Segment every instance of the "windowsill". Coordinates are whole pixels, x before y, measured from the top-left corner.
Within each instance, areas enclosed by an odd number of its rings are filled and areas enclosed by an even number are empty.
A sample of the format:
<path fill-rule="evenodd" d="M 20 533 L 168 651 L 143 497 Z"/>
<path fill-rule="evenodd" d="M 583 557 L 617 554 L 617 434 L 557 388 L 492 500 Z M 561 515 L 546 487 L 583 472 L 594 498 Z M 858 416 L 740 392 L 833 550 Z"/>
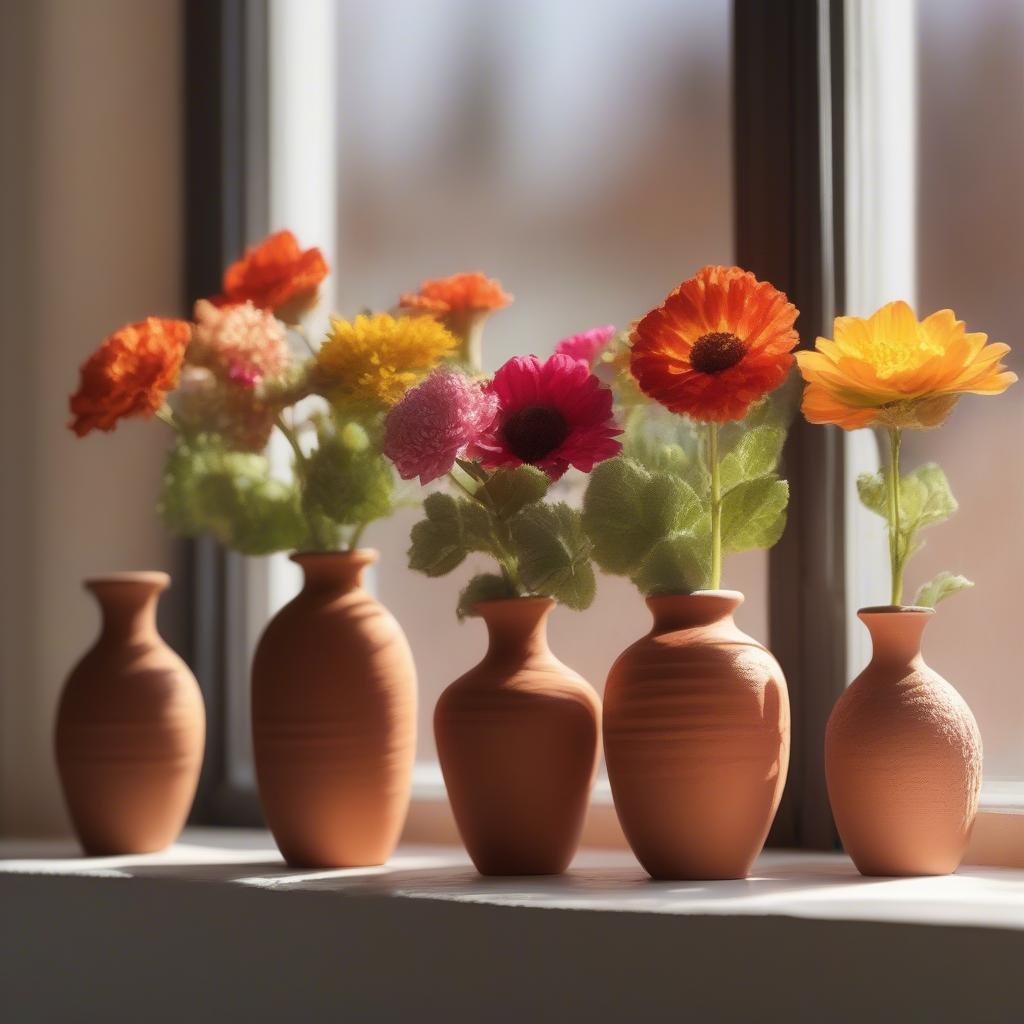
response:
<path fill-rule="evenodd" d="M 460 848 L 404 846 L 386 867 L 341 871 L 296 871 L 286 868 L 265 831 L 189 828 L 180 844 L 160 855 L 82 859 L 71 843 L 0 840 L 0 974 L 0 1011 L 31 997 L 37 1020 L 67 1019 L 117 1005 L 125 1019 L 318 1019 L 360 1009 L 380 1019 L 435 1019 L 425 1010 L 444 1006 L 450 1020 L 514 1020 L 541 1005 L 600 1019 L 658 1019 L 672 1009 L 762 1010 L 767 985 L 778 1013 L 789 1007 L 791 1019 L 855 1019 L 885 994 L 888 1005 L 921 1013 L 934 997 L 936 1008 L 961 1013 L 972 970 L 984 971 L 988 1007 L 1001 999 L 998 968 L 1005 958 L 1010 979 L 1024 946 L 1024 870 L 971 867 L 945 878 L 863 879 L 841 854 L 768 851 L 747 881 L 651 883 L 626 851 L 584 850 L 565 877 L 495 879 L 478 877 Z M 936 956 L 948 958 L 949 970 L 932 974 L 924 992 L 920 975 Z M 739 969 L 743 985 L 728 981 Z M 832 1012 L 841 993 L 843 1013 Z"/>

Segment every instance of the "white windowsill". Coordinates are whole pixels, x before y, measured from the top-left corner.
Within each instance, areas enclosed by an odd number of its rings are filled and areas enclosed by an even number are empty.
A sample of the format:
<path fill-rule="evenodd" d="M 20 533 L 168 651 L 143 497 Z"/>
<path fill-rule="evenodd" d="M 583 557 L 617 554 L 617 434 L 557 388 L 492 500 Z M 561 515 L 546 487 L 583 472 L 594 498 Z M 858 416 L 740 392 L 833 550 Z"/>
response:
<path fill-rule="evenodd" d="M 765 997 L 769 991 L 776 1020 L 893 1019 L 898 1012 L 939 1021 L 965 1013 L 983 983 L 992 1020 L 1005 1000 L 1017 999 L 1013 965 L 1024 952 L 1024 870 L 967 868 L 948 878 L 862 879 L 843 855 L 769 851 L 760 859 L 750 880 L 728 882 L 651 882 L 626 851 L 582 851 L 568 874 L 549 878 L 490 879 L 478 877 L 461 850 L 451 847 L 402 847 L 388 866 L 347 871 L 292 871 L 283 864 L 266 832 L 248 830 L 187 829 L 181 843 L 160 855 L 82 859 L 70 842 L 0 840 L 0 1019 L 311 1020 L 675 1020 L 683 1010 L 696 1015 L 692 1019 L 763 1019 Z M 880 998 L 894 1017 L 877 1013 Z M 998 980 L 1005 960 L 1006 992 Z"/>

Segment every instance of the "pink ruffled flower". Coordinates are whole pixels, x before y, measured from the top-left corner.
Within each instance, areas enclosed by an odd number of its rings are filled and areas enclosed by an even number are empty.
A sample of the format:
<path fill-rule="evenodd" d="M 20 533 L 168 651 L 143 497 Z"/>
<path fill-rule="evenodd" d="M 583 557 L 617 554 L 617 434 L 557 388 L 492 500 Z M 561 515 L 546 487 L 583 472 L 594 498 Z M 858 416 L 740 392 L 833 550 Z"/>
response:
<path fill-rule="evenodd" d="M 413 388 L 390 410 L 385 423 L 384 453 L 392 460 L 403 480 L 418 477 L 422 485 L 450 472 L 457 458 L 493 420 L 497 407 L 497 399 L 461 373 L 448 369 L 437 369 L 420 384 Z"/>
<path fill-rule="evenodd" d="M 499 400 L 498 414 L 470 447 L 468 452 L 487 468 L 533 464 L 557 481 L 571 465 L 585 472 L 591 471 L 594 465 L 619 453 L 622 446 L 615 438 L 622 433 L 612 414 L 613 393 L 591 373 L 588 365 L 566 354 L 555 354 L 544 363 L 535 356 L 512 358 L 498 370 L 486 390 Z"/>
<path fill-rule="evenodd" d="M 271 313 L 256 307 L 250 302 L 217 308 L 211 301 L 201 299 L 196 303 L 194 311 L 196 326 L 194 338 L 187 352 L 187 361 L 192 365 L 208 368 L 220 377 L 238 385 L 251 388 L 264 378 L 280 376 L 289 364 L 289 352 L 285 328 Z"/>
<path fill-rule="evenodd" d="M 568 355 L 583 362 L 590 368 L 593 364 L 596 357 L 605 347 L 614 335 L 616 330 L 614 325 L 605 325 L 600 327 L 596 327 L 563 339 L 556 344 L 555 353 Z"/>

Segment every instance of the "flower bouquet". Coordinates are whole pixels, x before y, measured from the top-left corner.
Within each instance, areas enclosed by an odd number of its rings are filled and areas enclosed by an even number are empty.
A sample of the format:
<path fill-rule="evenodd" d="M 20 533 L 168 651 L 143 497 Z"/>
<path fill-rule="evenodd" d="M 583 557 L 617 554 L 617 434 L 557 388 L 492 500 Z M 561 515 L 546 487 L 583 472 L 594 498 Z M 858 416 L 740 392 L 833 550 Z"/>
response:
<path fill-rule="evenodd" d="M 604 745 L 615 806 L 625 834 L 643 867 L 656 878 L 744 878 L 763 845 L 785 786 L 789 748 L 788 696 L 781 669 L 767 650 L 737 628 L 732 618 L 744 595 L 720 588 L 724 554 L 774 545 L 784 530 L 789 487 L 777 472 L 788 420 L 780 390 L 792 365 L 797 311 L 782 292 L 739 268 L 710 266 L 698 272 L 634 325 L 628 345 L 606 354 L 607 363 L 619 371 L 618 387 L 627 422 L 624 456 L 599 465 L 590 477 L 582 519 L 597 564 L 606 572 L 629 577 L 645 595 L 654 620 L 651 632 L 628 648 L 613 665 L 605 690 Z"/>
<path fill-rule="evenodd" d="M 1009 350 L 1005 344 L 988 344 L 986 334 L 968 332 L 951 310 L 941 310 L 919 321 L 907 303 L 894 301 L 867 318 L 837 317 L 833 339 L 817 338 L 816 350 L 797 354 L 806 383 L 802 412 L 811 423 L 833 424 L 847 430 L 874 427 L 885 433 L 888 460 L 881 472 L 861 475 L 857 483 L 861 503 L 886 521 L 891 569 L 890 605 L 859 610 L 858 614 L 872 635 L 873 660 L 836 702 L 826 731 L 826 773 L 831 804 L 843 843 L 861 872 L 870 875 L 946 874 L 956 869 L 964 854 L 977 808 L 982 762 L 981 741 L 973 714 L 954 688 L 926 665 L 921 655 L 921 637 L 938 601 L 973 584 L 965 578 L 945 571 L 920 587 L 911 607 L 902 605 L 906 564 L 920 546 L 919 531 L 949 518 L 958 508 L 944 473 L 936 464 L 926 464 L 905 475 L 900 472 L 901 444 L 904 430 L 936 428 L 946 420 L 962 394 L 997 395 L 1017 379 L 1000 362 Z"/>
<path fill-rule="evenodd" d="M 535 356 L 511 358 L 486 382 L 452 369 L 438 369 L 391 410 L 386 420 L 384 449 L 404 479 L 418 478 L 422 485 L 446 476 L 451 492 L 434 490 L 424 501 L 425 518 L 413 526 L 409 566 L 432 577 L 451 573 L 471 554 L 491 558 L 495 570 L 473 576 L 461 594 L 457 615 L 483 617 L 489 632 L 489 647 L 483 660 L 444 691 L 435 709 L 434 724 L 439 756 L 453 811 L 467 849 L 480 873 L 499 875 L 560 873 L 568 865 L 578 843 L 597 761 L 599 701 L 590 685 L 555 658 L 548 647 L 545 622 L 556 601 L 576 610 L 589 607 L 596 589 L 589 544 L 577 509 L 547 499 L 549 486 L 571 468 L 584 472 L 620 452 L 610 390 L 599 382 L 584 359 L 559 352 L 543 362 Z"/>

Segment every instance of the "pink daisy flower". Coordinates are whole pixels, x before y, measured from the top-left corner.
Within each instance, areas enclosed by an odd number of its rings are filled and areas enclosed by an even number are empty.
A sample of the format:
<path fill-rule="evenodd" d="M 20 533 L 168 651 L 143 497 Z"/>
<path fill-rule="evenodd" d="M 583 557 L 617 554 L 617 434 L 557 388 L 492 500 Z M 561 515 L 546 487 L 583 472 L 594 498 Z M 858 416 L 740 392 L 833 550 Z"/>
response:
<path fill-rule="evenodd" d="M 485 390 L 497 398 L 499 405 L 497 416 L 470 446 L 469 454 L 488 468 L 532 464 L 543 470 L 555 481 L 571 466 L 588 473 L 595 464 L 618 454 L 622 446 L 616 438 L 621 432 L 612 415 L 613 394 L 590 371 L 588 365 L 566 354 L 555 354 L 544 363 L 535 356 L 512 358 L 499 369 Z"/>
<path fill-rule="evenodd" d="M 450 472 L 457 458 L 493 420 L 497 407 L 497 399 L 461 373 L 448 369 L 437 369 L 421 384 L 413 388 L 390 410 L 385 423 L 384 453 L 392 460 L 403 480 L 419 476 L 422 485 Z"/>
<path fill-rule="evenodd" d="M 614 325 L 599 326 L 563 339 L 556 344 L 555 353 L 568 355 L 585 363 L 588 367 L 592 366 L 597 355 L 608 343 L 615 333 Z"/>

